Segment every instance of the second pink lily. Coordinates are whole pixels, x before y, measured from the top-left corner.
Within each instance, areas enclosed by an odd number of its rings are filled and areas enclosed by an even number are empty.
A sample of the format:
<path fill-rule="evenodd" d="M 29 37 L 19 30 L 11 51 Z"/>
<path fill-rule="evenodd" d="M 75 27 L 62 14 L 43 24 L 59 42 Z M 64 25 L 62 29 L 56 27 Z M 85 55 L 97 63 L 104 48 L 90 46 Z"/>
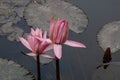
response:
<path fill-rule="evenodd" d="M 69 40 L 67 40 L 68 38 L 69 29 L 68 22 L 65 20 L 59 20 L 59 18 L 56 22 L 54 19 L 54 17 L 52 17 L 50 25 L 50 36 L 49 34 L 50 38 L 52 44 L 53 42 L 53 47 L 55 55 L 58 59 L 61 59 L 62 55 L 62 44 L 64 44 L 74 47 L 85 48 L 87 47 L 83 44 L 82 43 Z"/>

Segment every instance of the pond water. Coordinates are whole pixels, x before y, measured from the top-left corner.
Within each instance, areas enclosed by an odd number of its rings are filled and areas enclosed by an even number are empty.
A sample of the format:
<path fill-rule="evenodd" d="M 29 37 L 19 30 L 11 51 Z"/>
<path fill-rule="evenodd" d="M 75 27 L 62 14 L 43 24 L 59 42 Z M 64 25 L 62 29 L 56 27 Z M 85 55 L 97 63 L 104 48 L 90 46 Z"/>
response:
<path fill-rule="evenodd" d="M 78 41 L 83 43 L 88 47 L 85 49 L 74 48 L 64 45 L 63 46 L 63 56 L 61 60 L 60 59 L 60 64 L 61 76 L 62 80 L 93 80 L 93 75 L 94 76 L 97 72 L 96 71 L 96 67 L 100 64 L 102 63 L 102 59 L 104 52 L 104 50 L 100 47 L 98 43 L 97 36 L 98 33 L 104 25 L 113 21 L 119 21 L 120 19 L 120 4 L 119 6 L 120 1 L 118 0 L 101 0 L 99 1 L 95 0 L 89 1 L 91 0 L 64 0 L 71 4 L 76 6 L 83 10 L 83 11 L 88 18 L 88 25 L 85 30 L 85 31 L 79 34 L 76 33 L 71 30 L 70 29 L 69 39 L 72 40 Z M 14 26 L 10 31 L 10 32 L 3 34 L 0 35 L 0 57 L 12 60 L 22 65 L 28 70 L 35 76 L 36 76 L 36 62 L 34 58 L 25 56 L 26 55 L 21 54 L 21 51 L 28 52 L 30 51 L 24 47 L 20 42 L 16 41 L 16 38 L 8 38 L 8 36 L 17 36 L 13 34 L 16 34 L 15 30 L 17 31 L 17 30 L 21 29 L 25 31 L 21 32 L 22 33 L 17 35 L 23 35 L 30 32 L 30 27 L 28 26 L 24 16 L 19 16 L 19 20 L 18 18 L 13 22 L 14 24 Z M 42 80 L 55 80 L 55 62 L 53 61 L 47 64 L 42 64 L 41 66 L 41 70 Z M 112 61 L 120 61 L 120 50 L 114 53 L 116 54 L 112 54 Z M 104 78 L 100 78 L 101 73 L 102 75 L 103 71 L 99 74 L 97 74 L 99 77 L 95 78 L 94 79 L 95 80 L 107 80 Z M 3 23 L 0 23 L 1 27 L 0 28 L 3 27 Z M 16 30 L 14 27 L 18 27 L 19 29 Z M 119 76 L 120 76 L 120 75 L 116 75 L 113 77 Z M 116 78 L 116 80 L 119 80 L 119 78 Z M 100 72 L 97 69 L 98 73 Z M 25 4 L 24 4 L 25 6 L 27 5 Z M 110 69 L 112 69 L 111 66 Z M 31 0 L 27 0 L 29 1 Z"/>

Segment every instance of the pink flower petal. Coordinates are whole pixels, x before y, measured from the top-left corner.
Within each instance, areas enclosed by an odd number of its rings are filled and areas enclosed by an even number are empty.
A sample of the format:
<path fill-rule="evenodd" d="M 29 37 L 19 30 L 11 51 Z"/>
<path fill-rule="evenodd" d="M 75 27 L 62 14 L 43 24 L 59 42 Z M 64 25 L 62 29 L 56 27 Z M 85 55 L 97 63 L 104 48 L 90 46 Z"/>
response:
<path fill-rule="evenodd" d="M 30 32 L 33 37 L 35 34 L 35 32 L 33 28 L 31 28 L 31 32 Z"/>
<path fill-rule="evenodd" d="M 53 45 L 51 44 L 49 44 L 44 50 L 43 52 L 49 51 L 49 50 L 53 49 Z"/>
<path fill-rule="evenodd" d="M 45 31 L 43 37 L 45 40 L 47 37 L 47 31 Z"/>
<path fill-rule="evenodd" d="M 51 40 L 46 38 L 46 39 L 41 38 L 37 37 L 35 38 L 38 39 L 40 41 L 47 41 L 48 43 L 52 43 L 52 41 Z"/>
<path fill-rule="evenodd" d="M 34 53 L 27 53 L 29 54 L 25 54 L 28 56 L 38 56 Z"/>
<path fill-rule="evenodd" d="M 54 50 L 55 56 L 59 59 L 61 59 L 62 55 L 62 47 L 63 46 L 59 45 L 54 44 Z"/>
<path fill-rule="evenodd" d="M 41 56 L 51 59 L 55 59 L 55 58 L 45 53 L 44 53 L 42 54 L 41 55 Z"/>
<path fill-rule="evenodd" d="M 35 32 L 37 36 L 40 36 L 38 37 L 42 38 L 42 30 L 38 28 L 37 28 Z"/>
<path fill-rule="evenodd" d="M 27 38 L 29 44 L 32 50 L 32 51 L 36 51 L 38 47 L 38 40 L 34 37 L 30 35 L 28 35 Z"/>
<path fill-rule="evenodd" d="M 50 35 L 48 36 L 51 36 L 53 32 L 53 29 L 55 24 L 54 17 L 52 17 L 50 23 L 50 34 L 49 32 Z"/>
<path fill-rule="evenodd" d="M 53 42 L 49 39 L 45 39 L 45 41 L 49 42 L 47 43 L 51 43 Z"/>
<path fill-rule="evenodd" d="M 42 54 L 43 53 L 49 50 L 53 49 L 53 45 L 52 44 L 47 42 L 48 41 L 43 41 L 40 46 L 39 50 Z"/>
<path fill-rule="evenodd" d="M 43 53 L 43 52 L 45 49 L 49 44 L 48 45 L 46 41 L 42 41 L 42 43 L 40 43 L 39 48 L 39 53 Z"/>
<path fill-rule="evenodd" d="M 86 48 L 87 47 L 83 44 L 82 43 L 69 40 L 67 40 L 64 44 L 74 47 Z"/>
<path fill-rule="evenodd" d="M 68 25 L 67 27 L 68 22 L 64 20 L 61 20 L 58 24 L 58 26 L 56 26 L 56 33 L 54 34 L 57 34 L 55 40 L 56 38 L 56 42 L 59 43 L 63 43 L 67 40 L 68 34 L 68 29 L 69 31 Z"/>
<path fill-rule="evenodd" d="M 25 41 L 25 39 L 21 37 L 19 38 L 22 44 L 30 50 L 32 51 L 32 49 L 27 41 L 26 39 Z"/>

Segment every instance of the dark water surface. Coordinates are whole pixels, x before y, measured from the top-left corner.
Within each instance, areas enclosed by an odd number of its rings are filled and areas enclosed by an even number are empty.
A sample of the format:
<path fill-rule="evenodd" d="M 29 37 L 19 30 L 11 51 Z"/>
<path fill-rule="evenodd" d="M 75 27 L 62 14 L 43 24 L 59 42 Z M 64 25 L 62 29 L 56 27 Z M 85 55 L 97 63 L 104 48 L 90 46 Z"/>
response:
<path fill-rule="evenodd" d="M 95 70 L 96 70 L 96 66 L 103 62 L 102 61 L 103 52 L 102 48 L 98 45 L 96 36 L 98 31 L 99 31 L 102 26 L 109 22 L 120 20 L 120 0 L 80 0 L 65 0 L 79 7 L 85 12 L 88 17 L 89 21 L 88 27 L 83 33 L 79 34 L 73 33 L 75 32 L 70 31 L 69 38 L 71 40 L 73 40 L 78 41 L 83 43 L 88 47 L 85 49 L 74 48 L 64 45 L 63 46 L 63 56 L 61 60 L 60 59 L 60 64 L 61 76 L 62 80 L 92 80 L 92 76 Z M 12 42 L 8 40 L 4 37 L 0 37 L 0 57 L 5 58 L 7 58 L 13 60 L 22 65 L 30 71 L 35 75 L 36 75 L 36 63 L 34 59 L 30 57 L 25 56 L 20 53 L 21 50 L 27 52 L 29 52 L 22 44 L 14 41 Z M 42 76 L 42 80 L 55 80 L 55 66 L 54 61 L 46 65 L 42 65 L 42 70 L 41 72 Z M 23 27 L 27 25 L 23 19 L 22 21 L 18 23 L 18 24 L 28 32 L 30 31 L 30 28 L 28 27 L 25 28 Z M 120 59 L 119 60 L 120 55 L 116 54 L 113 54 L 113 60 L 115 60 L 119 61 Z M 116 52 L 119 53 L 120 53 L 120 51 Z"/>

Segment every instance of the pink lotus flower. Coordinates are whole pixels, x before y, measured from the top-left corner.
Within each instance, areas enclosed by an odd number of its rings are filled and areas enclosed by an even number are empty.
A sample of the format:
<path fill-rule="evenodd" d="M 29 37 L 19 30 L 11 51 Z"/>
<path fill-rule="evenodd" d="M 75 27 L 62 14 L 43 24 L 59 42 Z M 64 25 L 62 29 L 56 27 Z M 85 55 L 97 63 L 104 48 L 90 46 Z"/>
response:
<path fill-rule="evenodd" d="M 25 55 L 31 56 L 35 56 L 40 55 L 48 58 L 52 58 L 52 57 L 45 53 L 47 51 L 51 49 L 52 49 L 51 43 L 48 42 L 44 40 L 38 39 L 39 38 L 37 37 L 42 38 L 42 30 L 37 28 L 36 30 L 32 29 L 31 28 L 31 32 L 30 35 L 27 36 L 27 40 L 22 37 L 19 38 L 22 44 L 30 50 L 33 52 L 30 53 Z M 47 35 L 45 31 L 44 36 L 45 39 Z"/>
<path fill-rule="evenodd" d="M 47 39 L 47 32 L 46 30 L 42 36 L 42 30 L 38 28 L 35 30 L 32 28 L 31 29 L 31 33 L 30 34 L 35 37 L 41 40 L 46 39 Z"/>
<path fill-rule="evenodd" d="M 84 44 L 77 42 L 69 40 L 66 39 L 68 39 L 68 35 L 69 29 L 68 22 L 65 20 L 59 20 L 59 18 L 56 22 L 54 19 L 54 17 L 52 17 L 50 25 L 50 36 L 49 34 L 51 42 L 54 44 L 53 48 L 54 46 L 54 50 L 55 56 L 59 59 L 61 59 L 62 55 L 62 44 L 65 44 L 73 47 L 86 48 L 86 46 Z"/>

